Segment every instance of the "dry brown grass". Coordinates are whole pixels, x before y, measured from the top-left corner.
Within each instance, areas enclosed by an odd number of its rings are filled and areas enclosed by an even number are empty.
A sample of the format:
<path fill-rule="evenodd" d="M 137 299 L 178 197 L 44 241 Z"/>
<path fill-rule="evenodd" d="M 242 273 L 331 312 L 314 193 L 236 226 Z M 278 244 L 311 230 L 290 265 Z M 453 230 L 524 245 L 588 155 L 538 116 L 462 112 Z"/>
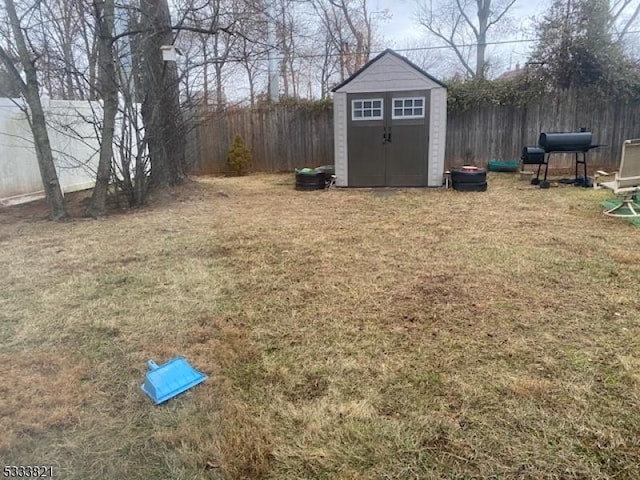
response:
<path fill-rule="evenodd" d="M 640 478 L 640 320 L 638 228 L 601 215 L 599 203 L 608 193 L 570 187 L 539 190 L 505 175 L 493 174 L 486 194 L 433 190 L 295 192 L 289 175 L 201 180 L 154 201 L 151 207 L 95 221 L 80 220 L 59 224 L 42 221 L 45 211 L 34 206 L 0 210 L 0 343 L 0 457 L 5 464 L 54 464 L 57 478 L 228 479 L 593 478 Z M 155 407 L 140 391 L 147 358 L 162 362 L 180 353 L 211 377 L 207 382 L 162 406 Z"/>

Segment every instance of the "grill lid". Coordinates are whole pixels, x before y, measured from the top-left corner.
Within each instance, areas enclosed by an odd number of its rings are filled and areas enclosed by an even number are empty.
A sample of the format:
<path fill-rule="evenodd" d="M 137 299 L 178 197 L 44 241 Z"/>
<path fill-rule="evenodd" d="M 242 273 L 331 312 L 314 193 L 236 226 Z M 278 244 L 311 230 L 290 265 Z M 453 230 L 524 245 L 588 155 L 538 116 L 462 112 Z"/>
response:
<path fill-rule="evenodd" d="M 538 142 L 539 146 L 543 148 L 546 153 L 555 152 L 585 152 L 592 148 L 592 132 L 582 132 L 546 133 L 544 132 L 540 134 Z"/>

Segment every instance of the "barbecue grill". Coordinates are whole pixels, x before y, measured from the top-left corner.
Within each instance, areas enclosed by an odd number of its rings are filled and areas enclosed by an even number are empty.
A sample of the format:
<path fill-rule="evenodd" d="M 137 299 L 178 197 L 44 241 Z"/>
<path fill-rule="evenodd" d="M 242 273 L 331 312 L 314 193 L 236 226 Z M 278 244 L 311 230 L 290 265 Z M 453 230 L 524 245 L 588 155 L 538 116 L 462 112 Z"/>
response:
<path fill-rule="evenodd" d="M 521 159 L 523 164 L 544 164 L 545 152 L 544 148 L 529 146 L 524 147 L 522 152 Z"/>
<path fill-rule="evenodd" d="M 539 184 L 542 188 L 550 186 L 547 179 L 549 160 L 552 153 L 575 153 L 575 178 L 574 183 L 579 184 L 587 181 L 587 173 L 586 154 L 590 150 L 604 145 L 592 144 L 593 137 L 592 132 L 582 130 L 578 132 L 544 132 L 540 134 L 537 147 L 524 147 L 522 152 L 521 159 L 524 164 L 537 164 L 538 168 L 536 178 L 532 179 L 531 183 L 535 185 Z M 583 164 L 583 170 L 584 174 L 580 182 L 578 175 L 578 165 Z M 543 181 L 539 180 L 542 165 L 545 166 Z"/>

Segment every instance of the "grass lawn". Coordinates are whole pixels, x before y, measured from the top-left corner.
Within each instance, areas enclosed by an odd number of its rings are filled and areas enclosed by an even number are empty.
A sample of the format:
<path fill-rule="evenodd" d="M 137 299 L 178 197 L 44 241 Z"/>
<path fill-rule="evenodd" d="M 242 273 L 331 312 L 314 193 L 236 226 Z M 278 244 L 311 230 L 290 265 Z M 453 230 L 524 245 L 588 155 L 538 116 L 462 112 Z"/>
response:
<path fill-rule="evenodd" d="M 464 193 L 441 190 L 368 190 L 294 191 L 292 175 L 258 175 L 241 178 L 204 178 L 155 200 L 150 207 L 97 220 L 48 223 L 41 205 L 0 209 L 0 465 L 53 465 L 55 479 L 441 479 L 640 478 L 640 230 L 625 221 L 602 216 L 600 203 L 611 193 L 564 186 L 542 191 L 508 174 L 491 174 L 487 193 Z M 210 376 L 206 382 L 157 408 L 140 390 L 148 358 L 162 363 L 179 354 Z"/>

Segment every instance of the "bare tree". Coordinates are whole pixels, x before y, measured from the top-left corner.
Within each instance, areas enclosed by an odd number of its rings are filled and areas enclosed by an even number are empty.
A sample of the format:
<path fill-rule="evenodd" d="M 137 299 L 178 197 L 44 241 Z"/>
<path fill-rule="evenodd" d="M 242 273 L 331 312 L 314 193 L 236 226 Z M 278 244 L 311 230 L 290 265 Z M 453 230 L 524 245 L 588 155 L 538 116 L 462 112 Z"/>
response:
<path fill-rule="evenodd" d="M 346 54 L 346 48 L 348 44 L 348 36 L 345 26 L 345 22 L 337 7 L 327 0 L 315 0 L 312 4 L 320 20 L 320 29 L 323 40 L 323 54 L 321 68 L 321 90 L 328 92 L 331 75 L 329 74 L 330 70 L 336 70 L 339 75 L 339 81 L 343 81 L 347 77 Z"/>
<path fill-rule="evenodd" d="M 340 12 L 343 21 L 348 28 L 348 37 L 344 37 L 339 46 L 340 54 L 345 56 L 345 64 L 348 75 L 352 75 L 368 61 L 370 56 L 373 37 L 372 22 L 372 17 L 368 10 L 367 0 L 328 0 L 332 7 Z"/>
<path fill-rule="evenodd" d="M 95 38 L 90 10 L 90 0 L 43 0 L 36 2 L 27 2 L 23 0 L 16 3 L 18 9 L 24 8 L 31 3 L 32 18 L 37 20 L 30 23 L 28 31 L 28 46 L 38 56 L 38 77 L 42 89 L 53 98 L 73 100 L 86 98 L 90 86 L 85 77 L 90 56 L 90 45 L 84 42 L 83 34 Z"/>
<path fill-rule="evenodd" d="M 188 52 L 190 56 L 195 62 L 185 65 L 187 70 L 201 77 L 202 89 L 202 96 L 205 103 L 209 103 L 210 97 L 211 72 L 214 76 L 216 105 L 222 106 L 224 97 L 224 89 L 222 78 L 224 67 L 229 55 L 230 36 L 219 31 L 218 27 L 229 25 L 233 20 L 229 10 L 231 6 L 224 0 L 213 0 L 209 1 L 195 0 L 187 0 L 178 6 L 178 11 L 184 20 L 182 25 L 186 30 L 180 32 L 177 41 L 181 48 Z"/>
<path fill-rule="evenodd" d="M 456 0 L 452 2 L 443 0 L 418 0 L 418 8 L 417 17 L 418 21 L 429 33 L 433 35 L 454 52 L 460 63 L 469 76 L 477 78 L 485 78 L 487 73 L 486 51 L 489 31 L 496 28 L 499 24 L 508 18 L 508 13 L 517 0 Z M 475 51 L 475 62 L 470 55 L 470 51 Z"/>
<path fill-rule="evenodd" d="M 223 70 L 228 61 L 235 41 L 235 37 L 220 29 L 229 25 L 234 21 L 232 12 L 223 12 L 224 5 L 222 0 L 211 0 L 214 15 L 212 16 L 210 26 L 212 45 L 213 62 L 215 78 L 216 96 L 216 104 L 218 109 L 222 109 L 226 103 L 225 100 L 223 78 Z"/>
<path fill-rule="evenodd" d="M 103 118 L 101 134 L 100 152 L 95 185 L 87 210 L 88 215 L 95 217 L 105 215 L 107 192 L 111 178 L 113 151 L 113 145 L 116 115 L 118 108 L 118 88 L 115 63 L 113 33 L 114 29 L 114 0 L 93 0 L 97 28 L 99 68 L 98 72 L 100 93 L 103 100 Z"/>
<path fill-rule="evenodd" d="M 448 65 L 447 62 L 451 60 L 447 55 L 443 55 L 441 49 L 434 49 L 428 38 L 420 38 L 418 39 L 410 39 L 403 44 L 403 48 L 407 50 L 406 57 L 425 71 L 429 71 L 436 68 L 442 68 L 443 65 Z"/>
<path fill-rule="evenodd" d="M 262 0 L 247 0 L 242 10 L 237 11 L 235 21 L 235 29 L 239 32 L 233 48 L 233 55 L 246 74 L 249 91 L 249 99 L 251 107 L 255 105 L 257 90 L 257 80 L 262 70 L 262 66 L 267 60 L 267 23 L 268 19 L 265 13 L 266 8 Z"/>
<path fill-rule="evenodd" d="M 160 187 L 182 183 L 185 178 L 185 140 L 179 100 L 179 81 L 176 63 L 163 61 L 161 46 L 170 46 L 174 44 L 169 6 L 166 0 L 140 0 L 140 18 L 139 22 L 140 36 L 138 45 L 139 51 L 133 54 L 139 58 L 142 90 L 145 95 L 141 105 L 151 159 L 151 181 L 155 186 Z"/>
<path fill-rule="evenodd" d="M 320 95 L 322 99 L 329 97 L 334 77 L 339 73 L 342 80 L 344 77 L 344 68 L 340 68 L 344 63 L 338 62 L 338 58 L 342 59 L 342 55 L 335 55 L 334 35 L 329 29 L 322 28 L 318 35 L 321 40 L 319 44 L 319 49 L 323 53 L 320 59 L 318 69 L 318 79 L 320 83 Z"/>
<path fill-rule="evenodd" d="M 375 23 L 373 15 L 369 10 L 367 0 L 313 0 L 312 5 L 317 15 L 320 30 L 319 37 L 322 41 L 322 49 L 323 55 L 318 65 L 321 84 L 321 94 L 323 98 L 328 94 L 334 75 L 338 75 L 337 80 L 342 81 L 348 76 L 353 74 L 369 60 L 375 38 Z"/>
<path fill-rule="evenodd" d="M 60 93 L 63 99 L 75 100 L 83 97 L 83 88 L 78 79 L 79 67 L 76 61 L 76 54 L 83 54 L 76 47 L 76 42 L 80 37 L 80 27 L 87 22 L 79 15 L 78 8 L 82 3 L 75 0 L 58 0 L 39 3 L 45 10 L 44 15 L 46 28 L 43 39 L 48 48 L 44 49 L 45 54 L 49 57 L 52 64 L 56 66 L 55 70 L 50 67 L 49 72 L 54 71 L 58 79 Z"/>
<path fill-rule="evenodd" d="M 78 17 L 77 41 L 82 53 L 76 56 L 76 67 L 77 77 L 80 79 L 78 83 L 84 86 L 84 90 L 81 90 L 82 99 L 97 100 L 97 85 L 98 69 L 97 65 L 98 59 L 98 49 L 96 31 L 95 27 L 89 20 L 91 17 L 91 7 L 86 0 L 80 0 L 75 3 Z M 78 66 L 81 62 L 86 62 L 83 67 Z"/>
<path fill-rule="evenodd" d="M 301 19 L 299 12 L 299 8 L 293 0 L 279 0 L 276 4 L 276 33 L 278 48 L 280 56 L 280 74 L 282 82 L 282 87 L 284 97 L 291 97 L 295 98 L 297 96 L 298 70 L 296 67 L 296 58 L 298 54 L 298 41 L 300 37 L 297 33 Z"/>
<path fill-rule="evenodd" d="M 615 0 L 609 4 L 611 5 L 609 10 L 612 27 L 616 32 L 618 36 L 618 40 L 621 40 L 628 32 L 630 28 L 636 21 L 640 12 L 640 2 L 637 3 L 633 0 Z"/>
<path fill-rule="evenodd" d="M 250 36 L 243 36 L 236 43 L 236 50 L 238 57 L 238 61 L 246 74 L 249 91 L 249 101 L 252 108 L 255 104 L 257 91 L 257 81 L 261 71 L 261 66 L 266 60 L 265 50 L 254 42 L 250 40 Z"/>
<path fill-rule="evenodd" d="M 27 47 L 27 40 L 24 34 L 27 26 L 21 25 L 13 0 L 4 0 L 5 5 L 17 53 L 17 59 L 0 45 L 0 59 L 17 84 L 29 107 L 28 118 L 33 135 L 35 148 L 41 177 L 46 197 L 50 210 L 50 218 L 57 220 L 62 219 L 68 216 L 61 188 L 56 170 L 47 128 L 44 111 L 41 101 L 36 64 L 37 60 L 37 53 Z M 28 18 L 33 12 L 32 8 L 23 13 L 22 18 Z M 25 81 L 21 78 L 17 63 L 24 73 Z"/>

